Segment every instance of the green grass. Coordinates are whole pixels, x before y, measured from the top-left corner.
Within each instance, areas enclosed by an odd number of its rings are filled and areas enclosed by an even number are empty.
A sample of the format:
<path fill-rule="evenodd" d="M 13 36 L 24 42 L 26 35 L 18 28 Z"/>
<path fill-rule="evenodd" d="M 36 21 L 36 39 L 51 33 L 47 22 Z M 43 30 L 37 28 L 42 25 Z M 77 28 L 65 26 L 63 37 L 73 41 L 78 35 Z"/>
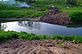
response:
<path fill-rule="evenodd" d="M 0 18 L 18 18 L 27 17 L 25 18 L 32 17 L 30 18 L 34 17 L 38 17 L 41 16 L 45 14 L 45 12 L 41 12 L 37 11 L 39 12 L 33 11 L 35 12 L 29 11 L 17 11 L 15 10 L 11 11 L 13 10 L 8 11 L 4 11 L 4 10 L 0 12 L 1 14 L 0 13 Z"/>
<path fill-rule="evenodd" d="M 39 17 L 44 15 L 46 11 L 41 11 L 37 8 L 21 8 L 10 6 L 4 5 L 0 5 L 0 18 L 18 18 L 27 17 L 25 18 L 31 17 L 29 18 L 34 17 Z"/>
<path fill-rule="evenodd" d="M 0 42 L 2 42 L 14 39 L 28 40 L 51 40 L 49 39 L 54 40 L 60 40 L 71 41 L 75 42 L 82 43 L 82 36 L 50 36 L 40 35 L 36 35 L 31 33 L 21 32 L 7 31 L 0 31 Z"/>
<path fill-rule="evenodd" d="M 46 11 L 37 11 L 36 8 L 21 8 L 9 6 L 5 5 L 7 6 L 3 5 L 1 6 L 0 7 L 0 18 L 19 18 L 26 17 L 26 18 L 30 17 L 30 18 L 34 17 L 38 17 L 44 15 Z"/>
<path fill-rule="evenodd" d="M 67 5 L 63 2 L 65 2 L 65 0 L 52 2 L 52 0 L 37 0 L 37 1 L 33 3 L 28 3 L 34 7 L 30 8 L 19 8 L 5 5 L 1 3 L 0 4 L 0 18 L 16 18 L 27 17 L 25 18 L 32 17 L 39 17 L 44 15 L 48 13 L 47 12 L 53 7 L 51 7 L 52 5 L 59 8 L 64 12 L 67 12 L 71 14 L 71 13 L 76 12 L 82 12 L 82 8 L 80 7 L 76 8 L 78 7 L 70 8 L 66 8 Z M 81 0 L 81 2 L 82 2 L 82 1 Z"/>
<path fill-rule="evenodd" d="M 76 8 L 78 7 L 73 7 L 75 8 L 63 8 L 62 11 L 65 12 L 69 13 L 70 14 L 76 12 L 82 12 L 82 8 L 80 7 Z"/>
<path fill-rule="evenodd" d="M 66 45 L 63 43 L 58 43 L 60 44 L 55 44 L 56 46 L 60 46 L 64 47 Z"/>

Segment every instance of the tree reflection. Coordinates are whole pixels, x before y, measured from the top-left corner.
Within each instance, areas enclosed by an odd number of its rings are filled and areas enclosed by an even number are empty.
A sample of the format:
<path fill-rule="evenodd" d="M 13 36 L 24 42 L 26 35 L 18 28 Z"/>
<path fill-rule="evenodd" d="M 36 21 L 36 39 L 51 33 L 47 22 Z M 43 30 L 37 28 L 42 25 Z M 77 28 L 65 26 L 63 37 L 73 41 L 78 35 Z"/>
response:
<path fill-rule="evenodd" d="M 1 24 L 3 22 L 0 22 L 0 26 L 0 30 L 4 30 L 8 27 L 7 26 L 6 24 Z"/>
<path fill-rule="evenodd" d="M 1 29 L 1 21 L 0 23 L 0 31 Z"/>
<path fill-rule="evenodd" d="M 19 20 L 18 25 L 21 26 L 25 27 L 31 30 L 34 29 L 38 29 L 38 31 L 41 27 L 41 26 L 40 22 L 36 22 L 30 21 L 20 21 Z"/>

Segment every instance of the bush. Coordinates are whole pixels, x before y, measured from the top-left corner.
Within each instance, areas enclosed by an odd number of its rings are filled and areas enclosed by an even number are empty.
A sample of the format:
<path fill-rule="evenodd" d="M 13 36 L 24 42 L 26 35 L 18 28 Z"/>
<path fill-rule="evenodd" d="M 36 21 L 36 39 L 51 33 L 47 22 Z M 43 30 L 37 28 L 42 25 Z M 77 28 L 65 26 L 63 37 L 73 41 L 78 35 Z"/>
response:
<path fill-rule="evenodd" d="M 79 2 L 76 0 L 67 0 L 66 3 L 66 4 L 70 5 L 75 6 L 79 5 Z"/>
<path fill-rule="evenodd" d="M 32 3 L 36 1 L 37 0 L 27 0 L 28 3 Z"/>
<path fill-rule="evenodd" d="M 0 31 L 0 42 L 1 42 L 9 40 L 18 38 L 18 36 L 16 32 L 10 31 L 6 32 L 2 31 Z"/>
<path fill-rule="evenodd" d="M 82 23 L 82 13 L 80 12 L 75 12 L 70 15 L 71 19 L 72 22 L 75 23 Z"/>

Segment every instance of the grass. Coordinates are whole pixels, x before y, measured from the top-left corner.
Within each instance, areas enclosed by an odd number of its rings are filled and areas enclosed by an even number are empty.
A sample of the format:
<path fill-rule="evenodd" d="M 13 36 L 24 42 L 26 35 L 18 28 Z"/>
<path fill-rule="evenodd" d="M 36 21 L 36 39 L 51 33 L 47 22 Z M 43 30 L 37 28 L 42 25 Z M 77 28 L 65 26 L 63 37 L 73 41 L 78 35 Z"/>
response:
<path fill-rule="evenodd" d="M 82 12 L 82 8 L 80 6 L 79 8 L 75 7 L 73 8 L 64 8 L 61 10 L 70 14 L 76 12 Z"/>
<path fill-rule="evenodd" d="M 46 11 L 38 11 L 38 9 L 36 8 L 21 8 L 10 6 L 4 5 L 0 5 L 0 18 L 18 18 L 27 17 L 25 18 L 31 17 L 29 18 L 42 16 L 44 15 Z M 37 9 L 37 10 L 36 11 L 36 9 Z"/>
<path fill-rule="evenodd" d="M 58 43 L 60 44 L 55 44 L 56 46 L 60 46 L 64 47 L 66 45 L 63 43 Z"/>
<path fill-rule="evenodd" d="M 5 5 L 7 6 L 3 5 L 1 6 L 0 7 L 0 18 L 20 18 L 24 17 L 28 18 L 28 17 L 32 18 L 33 17 L 37 17 L 41 16 L 45 14 L 45 12 L 41 11 L 37 11 L 36 8 L 21 8 L 9 6 Z"/>
<path fill-rule="evenodd" d="M 0 18 L 16 18 L 27 17 L 25 18 L 32 17 L 39 17 L 45 15 L 52 7 L 50 6 L 54 6 L 59 8 L 64 12 L 72 13 L 75 12 L 82 12 L 81 8 L 82 9 L 81 7 L 76 8 L 78 7 L 70 8 L 66 8 L 67 5 L 63 2 L 65 2 L 65 0 L 52 2 L 53 1 L 47 0 L 37 0 L 37 1 L 33 3 L 28 3 L 34 7 L 30 8 L 21 8 L 15 7 L 4 5 L 0 3 Z"/>
<path fill-rule="evenodd" d="M 8 31 L 1 31 L 0 29 L 0 42 L 4 42 L 10 40 L 15 39 L 28 40 L 60 40 L 71 41 L 75 42 L 82 43 L 82 36 L 49 36 L 41 35 L 37 35 L 30 33 L 22 32 Z"/>
<path fill-rule="evenodd" d="M 68 28 L 77 28 L 82 27 L 82 25 L 78 23 L 74 23 L 69 25 L 65 26 Z"/>
<path fill-rule="evenodd" d="M 16 13 L 16 10 L 11 11 L 13 10 L 8 11 L 4 11 L 4 10 L 0 12 L 1 14 L 0 13 L 0 18 L 20 18 L 24 17 L 28 18 L 28 17 L 32 18 L 33 17 L 37 17 L 41 16 L 45 14 L 45 12 L 41 12 L 37 11 L 39 12 L 33 11 L 35 12 L 29 11 L 24 12 L 26 11 L 18 11 Z"/>

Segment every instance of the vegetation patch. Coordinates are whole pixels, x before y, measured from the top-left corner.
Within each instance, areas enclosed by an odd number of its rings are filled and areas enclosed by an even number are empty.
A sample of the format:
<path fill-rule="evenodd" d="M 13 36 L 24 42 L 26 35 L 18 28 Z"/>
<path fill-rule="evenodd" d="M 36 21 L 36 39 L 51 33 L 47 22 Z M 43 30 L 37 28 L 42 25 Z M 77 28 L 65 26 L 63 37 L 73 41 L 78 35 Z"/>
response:
<path fill-rule="evenodd" d="M 15 39 L 28 40 L 52 40 L 50 39 L 55 40 L 60 40 L 71 41 L 75 42 L 82 43 L 82 36 L 49 36 L 41 35 L 37 35 L 30 33 L 22 32 L 8 31 L 0 31 L 0 42 L 3 42 L 9 40 Z"/>
<path fill-rule="evenodd" d="M 71 19 L 72 22 L 75 23 L 82 23 L 82 13 L 80 12 L 75 12 L 70 15 Z"/>
<path fill-rule="evenodd" d="M 44 15 L 46 11 L 41 11 L 37 8 L 20 8 L 18 7 L 5 5 L 0 3 L 0 18 L 18 18 L 27 17 L 25 18 L 32 17 L 30 18 L 35 17 L 39 17 Z"/>
<path fill-rule="evenodd" d="M 64 47 L 66 45 L 63 43 L 58 43 L 60 44 L 56 44 L 54 45 Z"/>
<path fill-rule="evenodd" d="M 41 16 L 45 14 L 45 12 L 31 12 L 33 11 L 26 12 L 28 11 L 24 12 L 21 11 L 15 12 L 15 10 L 12 11 L 8 12 L 9 11 L 4 11 L 2 12 L 1 10 L 0 14 L 1 12 L 0 17 L 1 18 L 18 18 L 27 17 L 25 18 L 32 17 L 30 18 L 34 17 L 38 17 Z"/>
<path fill-rule="evenodd" d="M 62 0 L 62 1 L 37 0 L 37 1 L 35 1 L 36 2 L 30 3 L 30 2 L 28 4 L 32 6 L 31 8 L 19 8 L 19 7 L 15 7 L 15 6 L 13 7 L 13 6 L 4 5 L 4 4 L 0 3 L 0 18 L 20 18 L 20 17 L 27 17 L 28 18 L 28 17 L 40 17 L 40 16 L 44 16 L 51 9 L 55 7 L 57 7 L 60 8 L 60 10 L 62 10 L 64 12 L 72 13 L 72 12 L 82 12 L 82 10 L 81 10 L 82 8 L 79 7 L 79 6 L 74 6 L 74 7 L 65 8 L 70 5 L 65 4 L 65 0 Z M 25 2 L 21 0 L 20 2 Z M 79 0 L 79 2 L 82 2 L 81 0 Z M 18 0 L 17 0 L 18 1 Z M 30 0 L 29 1 L 30 1 Z M 78 8 L 77 7 L 78 7 Z M 79 10 L 78 10 L 79 9 Z"/>

